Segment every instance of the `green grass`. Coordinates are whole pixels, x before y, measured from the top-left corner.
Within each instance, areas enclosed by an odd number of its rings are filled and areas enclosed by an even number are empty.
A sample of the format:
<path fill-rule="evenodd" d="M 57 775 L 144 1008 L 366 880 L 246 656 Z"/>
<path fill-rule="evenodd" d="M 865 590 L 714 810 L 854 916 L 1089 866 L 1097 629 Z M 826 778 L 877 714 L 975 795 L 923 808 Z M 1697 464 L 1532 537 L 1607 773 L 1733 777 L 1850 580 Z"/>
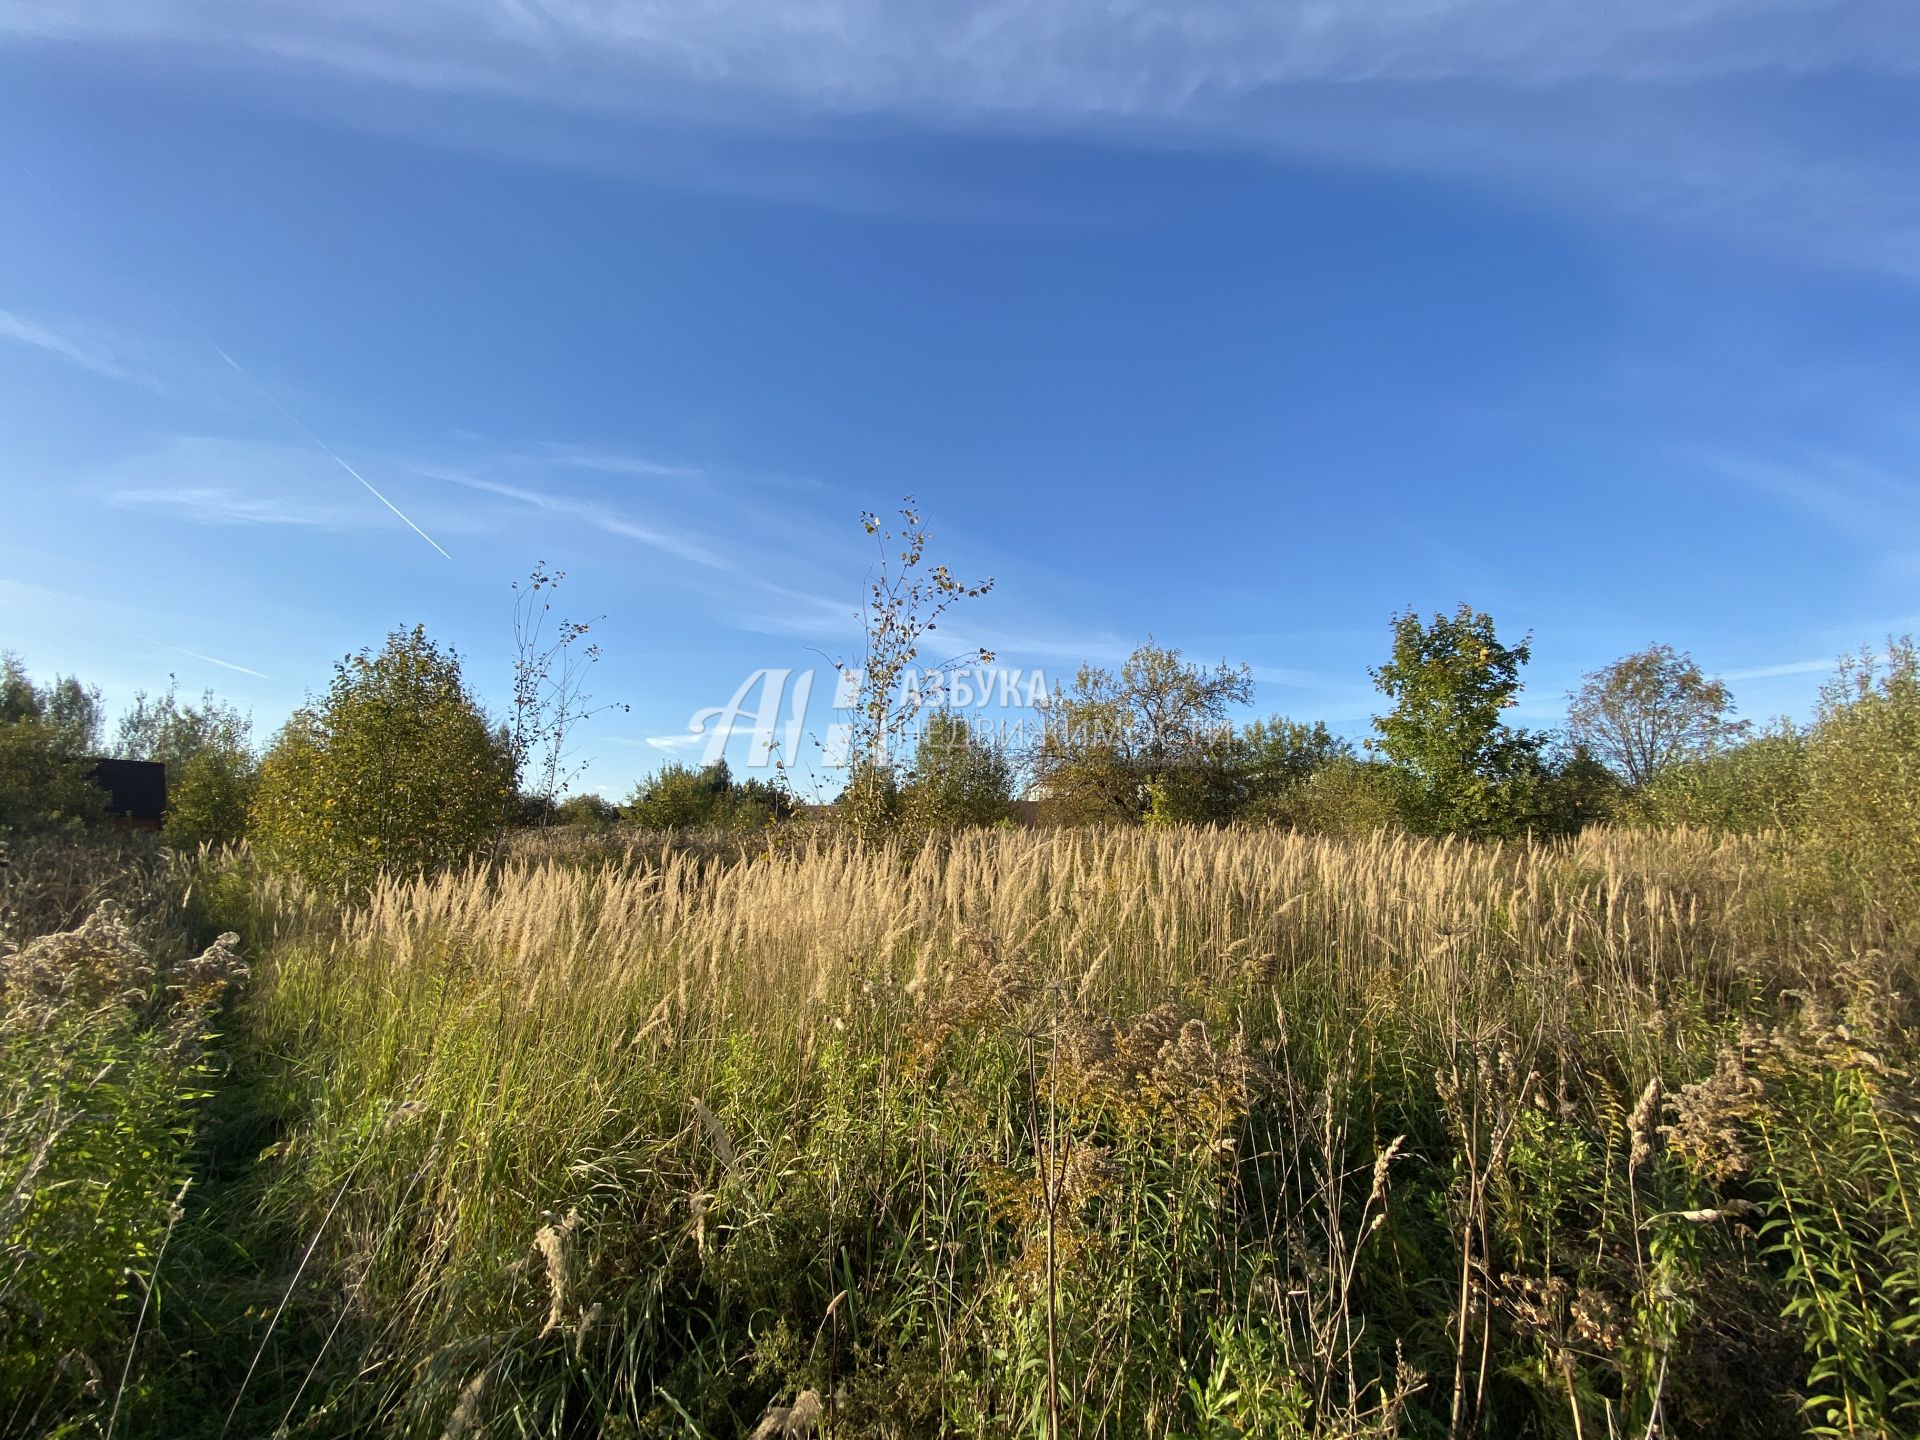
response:
<path fill-rule="evenodd" d="M 237 868 L 195 876 L 190 939 L 214 920 L 241 932 L 254 973 L 222 1021 L 217 1075 L 202 1061 L 148 1108 L 93 1114 L 104 1133 L 175 1136 L 146 1170 L 97 1143 L 64 1159 L 140 1196 L 139 1239 L 99 1238 L 92 1269 L 132 1276 L 89 1308 L 83 1349 L 104 1383 L 58 1401 L 73 1432 L 133 1435 L 746 1435 L 1503 1436 L 1913 1434 L 1917 1420 L 1913 959 L 1868 920 L 1823 899 L 1781 842 L 1620 831 L 1549 847 L 1315 840 L 1274 831 L 974 834 L 909 852 L 818 837 L 736 854 L 638 849 L 614 865 L 523 865 L 377 890 L 364 908 L 337 914 Z M 12 1351 L 9 1397 L 49 1391 L 57 1343 Z M 151 1004 L 114 1035 L 118 1077 L 170 1022 Z M 18 1244 L 81 1216 L 65 1190 L 44 1197 Z M 30 1046 L 0 1056 L 7 1085 L 34 1069 Z M 172 1193 L 195 1178 L 162 1260 Z"/>

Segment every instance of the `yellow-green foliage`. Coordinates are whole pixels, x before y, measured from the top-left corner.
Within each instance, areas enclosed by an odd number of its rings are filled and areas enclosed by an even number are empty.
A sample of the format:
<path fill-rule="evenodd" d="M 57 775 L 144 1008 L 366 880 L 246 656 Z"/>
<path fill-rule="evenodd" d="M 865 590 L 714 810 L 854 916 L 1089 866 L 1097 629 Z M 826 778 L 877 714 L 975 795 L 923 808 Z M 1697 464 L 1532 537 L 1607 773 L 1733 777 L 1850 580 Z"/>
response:
<path fill-rule="evenodd" d="M 1896 1434 L 1913 1357 L 1896 1342 L 1845 1355 L 1802 1314 L 1847 1255 L 1904 1256 L 1889 1208 L 1822 1191 L 1851 1241 L 1808 1234 L 1799 1260 L 1769 1254 L 1765 1227 L 1799 1200 L 1800 1170 L 1717 1169 L 1696 1152 L 1752 1144 L 1751 1133 L 1663 1099 L 1716 1076 L 1716 1057 L 1789 986 L 1818 993 L 1908 974 L 1852 945 L 1842 914 L 1773 904 L 1790 862 L 1777 841 L 1598 832 L 1550 847 L 1175 830 L 969 834 L 914 851 L 815 837 L 722 860 L 666 849 L 597 871 L 540 866 L 380 887 L 341 923 L 307 921 L 283 939 L 252 998 L 250 1032 L 296 1109 L 273 1180 L 315 1250 L 295 1308 L 316 1335 L 351 1308 L 323 1363 L 295 1358 L 261 1400 L 271 1419 L 317 1363 L 297 1410 L 394 1434 L 738 1434 L 826 1404 L 840 1434 L 1129 1434 L 1585 1433 L 1795 1434 L 1808 1378 L 1845 1371 L 1859 1434 Z M 1819 1099 L 1819 1062 L 1784 1056 L 1768 1102 L 1816 1146 L 1868 1123 Z M 1670 1151 L 1662 1127 L 1674 1118 L 1696 1126 Z"/>
<path fill-rule="evenodd" d="M 1912 914 L 1920 897 L 1920 655 L 1909 637 L 1890 645 L 1883 656 L 1867 654 L 1849 660 L 1824 692 L 1819 716 L 1808 738 L 1806 824 L 1810 840 L 1823 851 L 1851 889 L 1878 909 Z"/>
<path fill-rule="evenodd" d="M 0 1276 L 0 1432 L 22 1435 L 94 1433 L 102 1413 L 122 1399 L 122 1370 L 184 1191 L 195 1107 L 209 1078 L 201 1048 L 213 1007 L 241 968 L 229 934 L 195 958 L 156 956 L 118 903 L 109 898 L 74 930 L 18 941 L 0 933 Z"/>
<path fill-rule="evenodd" d="M 327 887 L 363 888 L 380 874 L 429 872 L 473 858 L 499 832 L 515 794 L 512 756 L 465 687 L 457 655 L 441 651 L 419 629 L 391 634 L 381 653 L 364 652 L 340 662 L 326 697 L 294 713 L 264 763 L 253 807 L 253 841 L 265 857 Z"/>
<path fill-rule="evenodd" d="M 964 716 L 945 708 L 929 712 L 919 735 L 911 771 L 900 796 L 904 821 L 912 830 L 924 832 L 995 824 L 1011 815 L 1014 787 L 1011 760 L 990 738 L 976 733 Z"/>
<path fill-rule="evenodd" d="M 203 844 L 235 844 L 243 838 L 260 763 L 251 748 L 251 719 L 207 691 L 197 704 L 182 700 L 174 683 L 158 697 L 139 692 L 118 725 L 114 752 L 124 757 L 165 763 L 167 770 L 166 832 L 174 844 L 188 849 Z"/>
<path fill-rule="evenodd" d="M 57 829 L 76 830 L 105 820 L 106 795 L 94 782 L 91 756 L 99 731 L 98 694 L 68 676 L 43 685 L 34 683 L 14 656 L 0 652 L 0 836 Z"/>
<path fill-rule="evenodd" d="M 1629 817 L 1656 825 L 1696 825 L 1723 832 L 1742 833 L 1795 829 L 1804 819 L 1807 785 L 1807 740 L 1791 723 L 1783 722 L 1768 732 L 1711 754 L 1670 765 L 1625 803 Z"/>
<path fill-rule="evenodd" d="M 1843 896 L 1823 902 L 1785 838 L 1596 830 L 1556 844 L 1325 838 L 1250 828 L 959 833 L 931 844 L 861 844 L 830 828 L 719 846 L 609 849 L 599 866 L 532 862 L 376 882 L 357 905 L 331 908 L 236 866 L 194 886 L 262 947 L 239 1015 L 234 1106 L 260 1106 L 182 1227 L 158 1281 L 157 1327 L 132 1355 L 122 1433 L 374 1435 L 1306 1436 L 1475 1435 L 1732 1437 L 1915 1434 L 1914 1233 L 1914 962 Z"/>
<path fill-rule="evenodd" d="M 1402 792 L 1388 767 L 1339 755 L 1284 787 L 1256 797 L 1241 818 L 1256 824 L 1282 824 L 1307 833 L 1349 838 L 1364 838 L 1382 830 L 1398 830 L 1402 823 Z"/>

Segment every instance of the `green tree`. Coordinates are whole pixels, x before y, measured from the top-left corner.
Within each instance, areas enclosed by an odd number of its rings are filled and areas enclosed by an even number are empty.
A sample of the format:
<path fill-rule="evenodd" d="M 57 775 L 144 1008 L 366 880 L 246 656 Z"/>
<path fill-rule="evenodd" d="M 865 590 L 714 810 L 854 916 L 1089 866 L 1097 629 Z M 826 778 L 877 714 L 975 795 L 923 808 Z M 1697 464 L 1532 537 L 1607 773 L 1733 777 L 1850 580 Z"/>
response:
<path fill-rule="evenodd" d="M 1185 660 L 1178 649 L 1158 646 L 1150 639 L 1134 651 L 1117 672 L 1083 665 L 1072 687 L 1054 700 L 1033 764 L 1049 813 L 1068 822 L 1139 821 L 1151 814 L 1170 822 L 1228 819 L 1233 805 L 1231 728 L 1227 718 L 1230 707 L 1251 698 L 1251 670 L 1225 663 L 1211 668 Z"/>
<path fill-rule="evenodd" d="M 1590 825 L 1605 823 L 1620 814 L 1625 789 L 1619 776 L 1577 741 L 1556 745 L 1543 759 L 1536 789 L 1534 814 L 1529 823 L 1531 828 L 1547 833 L 1574 834 Z"/>
<path fill-rule="evenodd" d="M 323 885 L 362 889 L 381 873 L 414 874 L 457 864 L 481 854 L 511 813 L 516 778 L 511 753 L 465 685 L 457 653 L 441 650 L 419 628 L 391 633 L 381 652 L 362 651 L 339 662 L 327 695 L 295 712 L 264 761 L 252 813 L 253 836 L 265 855 Z"/>
<path fill-rule="evenodd" d="M 945 708 L 930 712 L 918 740 L 909 778 L 901 794 L 907 823 L 917 830 L 941 830 L 993 824 L 1012 815 L 1013 768 L 1004 750 L 976 732 L 964 716 Z"/>
<path fill-rule="evenodd" d="M 722 759 L 700 769 L 673 761 L 636 785 L 624 808 L 625 819 L 641 828 L 655 830 L 682 830 L 714 826 L 733 781 L 726 761 Z"/>
<path fill-rule="evenodd" d="M 596 830 L 607 829 L 619 822 L 620 808 L 596 793 L 579 793 L 567 797 L 552 808 L 550 823 Z"/>
<path fill-rule="evenodd" d="M 168 690 L 156 698 L 140 691 L 118 723 L 115 750 L 123 758 L 163 762 L 167 767 L 166 831 L 174 842 L 185 845 L 237 843 L 243 837 L 260 766 L 251 746 L 251 719 L 206 691 L 198 705 L 181 701 L 176 682 L 170 679 Z"/>
<path fill-rule="evenodd" d="M 1234 762 L 1238 778 L 1236 818 L 1263 823 L 1278 823 L 1304 828 L 1303 794 L 1315 777 L 1333 766 L 1354 761 L 1353 745 L 1330 731 L 1324 722 L 1301 722 L 1277 715 L 1249 724 L 1237 737 Z"/>
<path fill-rule="evenodd" d="M 1508 728 L 1501 719 L 1522 688 L 1519 672 L 1530 656 L 1529 640 L 1510 647 L 1499 640 L 1491 617 L 1463 603 L 1452 615 L 1436 614 L 1425 624 L 1412 610 L 1393 617 L 1393 658 L 1372 672 L 1377 687 L 1395 703 L 1387 714 L 1374 717 L 1378 738 L 1368 743 L 1401 770 L 1407 790 L 1407 816 L 1420 829 L 1478 835 L 1512 834 L 1526 827 L 1535 806 L 1541 738 Z"/>
<path fill-rule="evenodd" d="M 1277 715 L 1251 723 L 1240 733 L 1250 785 L 1274 789 L 1290 788 L 1335 762 L 1354 758 L 1354 745 L 1334 733 L 1322 722 L 1301 722 Z"/>
<path fill-rule="evenodd" d="M 850 778 L 837 807 L 841 818 L 863 837 L 884 833 L 899 819 L 899 778 L 894 753 L 915 717 L 925 691 L 907 683 L 927 636 L 937 629 L 939 618 L 956 602 L 986 595 L 994 586 L 991 577 L 974 585 L 957 579 L 945 564 L 928 564 L 927 547 L 931 537 L 910 495 L 903 500 L 897 534 L 871 512 L 861 515 L 862 528 L 877 543 L 878 559 L 867 580 L 867 593 L 862 611 L 863 655 L 857 668 L 858 686 L 846 755 Z M 970 661 L 991 664 L 993 652 L 981 649 L 930 668 L 921 676 L 936 676 Z M 847 662 L 838 661 L 835 669 L 847 670 Z"/>
<path fill-rule="evenodd" d="M 0 725 L 29 719 L 40 724 L 64 752 L 74 755 L 91 755 L 99 750 L 103 719 L 99 688 L 85 685 L 74 676 L 59 676 L 43 686 L 32 681 L 16 654 L 0 654 Z"/>
<path fill-rule="evenodd" d="M 1643 787 L 1669 766 L 1699 757 L 1745 737 L 1749 726 L 1732 718 L 1733 699 L 1724 682 L 1706 677 L 1691 657 L 1666 645 L 1655 645 L 1585 676 L 1581 688 L 1569 696 L 1569 730 L 1574 740 L 1633 787 Z"/>
<path fill-rule="evenodd" d="M 705 828 L 753 831 L 790 817 L 795 806 L 782 784 L 754 778 L 736 782 L 724 758 L 700 769 L 674 762 L 637 784 L 623 809 L 626 820 L 642 829 L 681 830 Z"/>
<path fill-rule="evenodd" d="M 1718 831 L 1737 833 L 1797 829 L 1804 819 L 1808 780 L 1808 749 L 1806 736 L 1784 718 L 1774 728 L 1745 740 L 1664 768 L 1644 787 L 1623 798 L 1619 811 L 1631 821 L 1659 825 L 1698 825 Z"/>
<path fill-rule="evenodd" d="M 86 826 L 105 822 L 108 797 L 93 778 L 93 756 L 99 732 L 99 694 L 71 677 L 61 677 L 46 686 L 35 685 L 16 656 L 0 654 L 0 830 L 28 831 Z"/>
<path fill-rule="evenodd" d="M 1825 687 L 1807 745 L 1806 827 L 1810 841 L 1824 853 L 1846 886 L 1868 906 L 1920 919 L 1920 655 L 1911 636 L 1891 641 L 1882 655 L 1865 652 L 1843 661 L 1839 673 Z"/>

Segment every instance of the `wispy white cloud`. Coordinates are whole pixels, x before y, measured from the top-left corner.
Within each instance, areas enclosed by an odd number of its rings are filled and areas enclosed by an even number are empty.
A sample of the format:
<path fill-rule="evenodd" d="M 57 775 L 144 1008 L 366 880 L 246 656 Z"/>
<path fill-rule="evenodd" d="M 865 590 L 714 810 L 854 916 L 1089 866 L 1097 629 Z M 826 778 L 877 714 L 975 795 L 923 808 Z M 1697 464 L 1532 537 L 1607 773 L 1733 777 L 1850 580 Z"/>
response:
<path fill-rule="evenodd" d="M 995 656 L 995 666 L 1024 668 L 1044 673 L 1049 688 L 1070 684 L 1083 664 L 1114 669 L 1125 663 L 1147 636 L 1126 637 L 1107 630 L 1064 628 L 1040 616 L 1029 616 L 1026 623 L 983 623 L 976 617 L 963 617 L 943 624 L 927 641 L 921 663 L 932 667 L 956 657 L 968 663 L 982 648 Z M 860 626 L 856 592 L 845 599 L 764 581 L 756 586 L 756 598 L 733 617 L 742 628 L 768 635 L 787 636 L 833 647 L 837 655 L 859 644 Z M 1285 704 L 1294 709 L 1332 706 L 1358 714 L 1365 712 L 1376 696 L 1368 685 L 1349 676 L 1313 669 L 1256 662 L 1250 666 L 1257 687 L 1290 692 Z M 1222 656 L 1207 645 L 1157 637 L 1181 650 L 1192 660 L 1210 664 Z M 1263 696 L 1255 705 L 1274 703 Z"/>
<path fill-rule="evenodd" d="M 701 567 L 721 571 L 734 571 L 736 562 L 693 533 L 637 517 L 590 499 L 485 478 L 446 466 L 427 463 L 413 466 L 418 474 L 512 502 L 523 507 L 576 518 L 604 532 L 641 543 Z"/>
<path fill-rule="evenodd" d="M 866 0 L 726 0 L 684 7 L 602 0 L 397 0 L 381 7 L 312 0 L 219 4 L 203 0 L 0 0 L 0 34 L 172 43 L 224 64 L 238 54 L 435 94 L 501 95 L 604 116 L 640 112 L 718 130 L 793 134 L 875 115 L 1002 130 L 1090 133 L 1144 143 L 1255 145 L 1315 159 L 1440 175 L 1536 203 L 1574 206 L 1920 280 L 1912 239 L 1920 225 L 1909 122 L 1920 65 L 1920 25 L 1906 0 L 1593 0 L 1121 0 L 958 0 L 942 5 L 885 5 Z M 574 164 L 580 147 L 568 142 L 555 153 Z"/>
<path fill-rule="evenodd" d="M 196 523 L 223 525 L 276 525 L 342 528 L 346 518 L 342 507 L 311 505 L 277 496 L 245 492 L 219 486 L 158 486 L 125 488 L 110 492 L 109 501 L 117 507 L 162 510 Z"/>
<path fill-rule="evenodd" d="M 1724 477 L 1748 496 L 1791 512 L 1803 523 L 1789 533 L 1797 540 L 1808 535 L 1818 542 L 1821 530 L 1845 543 L 1856 575 L 1873 577 L 1893 593 L 1906 593 L 1920 576 L 1920 446 L 1896 444 L 1885 464 L 1836 450 L 1800 447 L 1772 454 L 1712 453 L 1686 457 L 1705 471 Z"/>
<path fill-rule="evenodd" d="M 1809 659 L 1719 671 L 1719 678 L 1734 681 L 1752 680 L 1833 672 L 1837 667 L 1837 659 L 1830 657 L 1819 659 Z"/>
<path fill-rule="evenodd" d="M 990 623 L 955 612 L 941 621 L 937 630 L 925 640 L 924 664 L 935 665 L 955 657 L 968 658 L 986 649 L 1002 664 L 1057 660 L 1072 668 L 1082 663 L 1118 665 L 1131 654 L 1135 644 L 1107 631 L 1062 629 L 1037 616 L 1025 624 Z M 767 635 L 791 637 L 846 649 L 860 641 L 862 587 L 857 581 L 865 555 L 851 551 L 847 573 L 857 579 L 843 595 L 834 595 L 756 575 L 754 590 L 736 605 L 732 618 L 741 628 Z"/>
<path fill-rule="evenodd" d="M 1125 663 L 1147 636 L 1128 637 L 1103 629 L 1075 629 L 1039 615 L 995 623 L 957 613 L 928 638 L 921 663 L 932 666 L 956 657 L 966 661 L 983 649 L 994 655 L 996 665 L 1042 669 L 1050 686 L 1071 683 L 1081 664 L 1115 668 Z M 834 647 L 836 655 L 860 643 L 860 622 L 858 589 L 841 598 L 763 579 L 733 620 L 742 628 L 767 635 L 792 637 Z M 1250 666 L 1256 685 L 1317 697 L 1319 702 L 1364 707 L 1374 695 L 1370 687 L 1350 677 L 1312 669 L 1256 662 Z M 1192 660 L 1210 664 L 1223 657 L 1210 643 L 1183 644 L 1177 639 L 1155 638 L 1181 649 Z"/>
<path fill-rule="evenodd" d="M 99 466 L 85 476 L 91 489 L 116 508 L 154 511 L 192 524 L 243 527 L 300 527 L 337 532 L 371 532 L 391 524 L 381 509 L 356 499 L 332 471 L 333 458 L 297 444 L 236 439 L 227 437 L 182 435 Z M 459 516 L 455 524 L 463 529 L 470 522 Z"/>
<path fill-rule="evenodd" d="M 1300 718 L 1339 719 L 1368 718 L 1379 708 L 1379 694 L 1361 678 L 1315 670 L 1255 663 L 1251 668 L 1257 689 L 1254 709 L 1280 708 Z M 1277 702 L 1261 693 L 1269 689 L 1286 692 Z"/>
<path fill-rule="evenodd" d="M 661 736 L 646 737 L 645 742 L 648 746 L 669 753 L 679 753 L 709 744 L 712 737 L 699 733 L 680 733 Z"/>
<path fill-rule="evenodd" d="M 709 472 L 698 466 L 663 462 L 652 458 L 597 448 L 548 442 L 535 451 L 535 458 L 546 465 L 616 475 L 678 480 L 701 480 L 709 478 Z"/>
<path fill-rule="evenodd" d="M 672 755 L 680 755 L 708 746 L 718 735 L 723 745 L 736 739 L 749 740 L 755 735 L 755 723 L 749 719 L 713 725 L 712 729 L 684 731 L 646 737 L 614 737 L 610 743 L 620 746 L 646 748 Z"/>
<path fill-rule="evenodd" d="M 164 394 L 164 387 L 138 363 L 136 348 L 95 323 L 68 320 L 36 319 L 8 310 L 0 309 L 0 337 L 44 352 L 101 377 Z"/>
<path fill-rule="evenodd" d="M 1808 450 L 1781 456 L 1718 454 L 1701 457 L 1708 467 L 1749 490 L 1795 510 L 1878 554 L 1892 544 L 1909 544 L 1920 525 L 1920 484 L 1875 464 L 1835 451 Z"/>
<path fill-rule="evenodd" d="M 1854 66 L 1902 75 L 1920 68 L 1905 7 L 1893 0 L 1621 0 L 1601 7 L 1582 0 L 1354 0 L 1341 4 L 1074 0 L 960 0 L 940 6 L 875 5 L 868 0 L 724 0 L 696 7 L 576 0 L 475 0 L 458 6 L 426 0 L 344 7 L 318 0 L 214 5 L 202 0 L 5 0 L 0 27 L 27 35 L 160 37 L 236 45 L 420 88 L 552 93 L 602 101 L 631 69 L 852 110 L 916 103 L 966 109 L 1136 113 L 1184 109 L 1203 96 L 1316 80 L 1433 82 L 1464 77 L 1536 85 L 1597 77 L 1660 80 Z"/>
<path fill-rule="evenodd" d="M 451 560 L 452 556 L 438 541 L 287 406 L 285 402 L 223 348 L 209 340 L 208 345 L 222 361 L 290 424 L 317 450 L 357 483 L 382 506 L 445 559 Z"/>
<path fill-rule="evenodd" d="M 106 502 L 120 508 L 150 510 L 201 525 L 299 527 L 337 531 L 368 531 L 386 523 L 380 510 L 343 494 L 330 468 L 342 463 L 330 448 L 202 436 L 176 436 L 150 450 L 99 466 L 88 477 Z M 544 459 L 540 451 L 494 448 L 477 460 L 466 457 L 451 463 L 387 454 L 369 466 L 385 477 L 404 475 L 451 486 L 500 502 L 494 505 L 444 504 L 429 507 L 435 531 L 493 535 L 519 522 L 509 519 L 516 512 L 536 511 L 573 520 L 609 535 L 637 542 L 705 570 L 731 576 L 739 572 L 740 535 L 720 541 L 674 519 L 641 513 L 638 505 L 607 503 L 584 491 L 584 477 L 569 481 Z M 417 485 L 407 507 L 417 513 L 420 491 Z M 610 465 L 621 458 L 593 452 Z M 635 459 L 626 473 L 642 474 Z M 698 474 L 690 465 L 673 473 Z M 512 478 L 493 478 L 494 469 Z"/>
<path fill-rule="evenodd" d="M 745 629 L 758 633 L 846 645 L 860 635 L 860 617 L 857 599 L 841 599 L 762 579 L 754 599 L 735 612 L 735 622 Z"/>

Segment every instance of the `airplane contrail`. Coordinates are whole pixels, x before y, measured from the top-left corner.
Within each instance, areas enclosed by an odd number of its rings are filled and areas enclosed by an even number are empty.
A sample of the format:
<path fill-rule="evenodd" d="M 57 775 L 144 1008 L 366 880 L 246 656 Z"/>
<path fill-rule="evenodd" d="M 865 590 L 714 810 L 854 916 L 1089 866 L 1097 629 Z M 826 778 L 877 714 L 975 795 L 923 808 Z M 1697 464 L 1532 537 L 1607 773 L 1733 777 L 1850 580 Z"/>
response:
<path fill-rule="evenodd" d="M 208 338 L 207 343 L 225 362 L 311 442 L 446 559 L 454 558 L 445 549 L 291 411 L 280 399 L 256 379 L 218 344 Z"/>
<path fill-rule="evenodd" d="M 246 666 L 187 648 L 136 634 L 134 638 L 142 639 L 154 646 L 235 672 L 272 682 L 273 677 Z"/>

